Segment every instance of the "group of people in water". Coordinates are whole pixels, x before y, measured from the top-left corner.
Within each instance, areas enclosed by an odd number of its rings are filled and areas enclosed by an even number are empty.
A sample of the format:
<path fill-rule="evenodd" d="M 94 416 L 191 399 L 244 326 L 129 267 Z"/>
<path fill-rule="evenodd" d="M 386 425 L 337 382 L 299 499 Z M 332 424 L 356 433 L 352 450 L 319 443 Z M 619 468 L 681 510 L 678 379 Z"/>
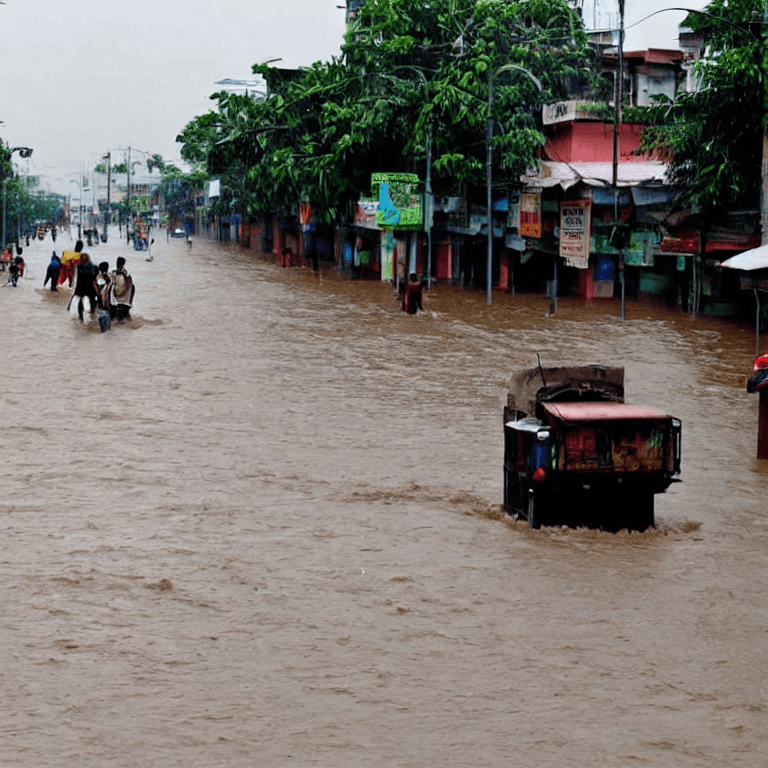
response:
<path fill-rule="evenodd" d="M 102 333 L 110 329 L 113 321 L 120 323 L 130 319 L 130 313 L 135 293 L 135 288 L 132 277 L 125 268 L 125 258 L 118 256 L 115 269 L 110 271 L 108 262 L 104 261 L 97 265 L 90 261 L 90 256 L 82 251 L 83 243 L 78 239 L 73 251 L 64 251 L 60 258 L 54 251 L 46 272 L 44 287 L 50 282 L 50 291 L 58 291 L 58 286 L 68 282 L 73 291 L 67 306 L 68 310 L 75 304 L 80 321 L 84 322 L 86 312 L 96 315 Z"/>
<path fill-rule="evenodd" d="M 9 275 L 8 284 L 16 288 L 19 278 L 23 277 L 25 266 L 25 262 L 22 256 L 23 249 L 19 246 L 16 247 L 16 256 L 11 255 L 15 246 L 9 244 L 0 256 L 0 271 L 5 271 L 7 266 Z"/>

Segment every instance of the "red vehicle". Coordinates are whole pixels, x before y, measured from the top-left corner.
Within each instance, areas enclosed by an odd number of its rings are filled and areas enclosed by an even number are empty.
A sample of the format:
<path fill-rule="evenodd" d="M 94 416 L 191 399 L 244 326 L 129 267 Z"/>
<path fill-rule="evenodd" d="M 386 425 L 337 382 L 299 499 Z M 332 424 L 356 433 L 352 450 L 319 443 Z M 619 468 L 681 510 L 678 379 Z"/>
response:
<path fill-rule="evenodd" d="M 756 358 L 753 365 L 753 373 L 747 383 L 747 391 L 750 393 L 758 392 L 764 389 L 768 388 L 768 351 L 762 355 Z"/>
<path fill-rule="evenodd" d="M 545 524 L 584 524 L 609 530 L 624 528 L 644 530 L 655 525 L 654 494 L 665 492 L 673 482 L 680 481 L 681 422 L 673 417 L 649 408 L 624 403 L 624 368 L 584 367 L 536 368 L 522 372 L 514 380 L 505 411 L 504 503 L 507 513 L 527 519 L 533 529 Z"/>

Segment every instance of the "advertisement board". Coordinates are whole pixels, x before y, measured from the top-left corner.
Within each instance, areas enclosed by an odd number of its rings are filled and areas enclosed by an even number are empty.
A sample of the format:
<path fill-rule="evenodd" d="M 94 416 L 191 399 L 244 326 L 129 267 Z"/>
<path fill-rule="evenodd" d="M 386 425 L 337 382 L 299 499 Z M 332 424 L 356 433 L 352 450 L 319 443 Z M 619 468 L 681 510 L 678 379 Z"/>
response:
<path fill-rule="evenodd" d="M 521 193 L 520 202 L 520 217 L 519 234 L 523 237 L 542 238 L 542 230 L 541 192 L 530 190 Z"/>
<path fill-rule="evenodd" d="M 560 246 L 559 255 L 565 259 L 567 265 L 581 269 L 589 268 L 591 200 L 578 200 L 576 201 L 565 201 L 560 204 Z"/>

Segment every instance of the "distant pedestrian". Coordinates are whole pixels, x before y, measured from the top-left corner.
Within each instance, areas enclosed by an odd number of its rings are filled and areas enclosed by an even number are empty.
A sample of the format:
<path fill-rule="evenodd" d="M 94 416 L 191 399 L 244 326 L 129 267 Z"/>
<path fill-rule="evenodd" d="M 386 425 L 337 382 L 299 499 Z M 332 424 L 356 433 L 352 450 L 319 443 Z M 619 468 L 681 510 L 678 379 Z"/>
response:
<path fill-rule="evenodd" d="M 16 287 L 18 282 L 19 276 L 19 266 L 15 260 L 10 263 L 8 268 L 9 274 L 9 278 L 8 282 L 11 286 Z"/>
<path fill-rule="evenodd" d="M 111 292 L 111 277 L 109 273 L 109 264 L 106 262 L 101 262 L 98 267 L 98 274 L 94 282 L 94 286 L 96 294 L 97 317 L 102 334 L 111 328 L 110 296 Z"/>
<path fill-rule="evenodd" d="M 118 257 L 116 264 L 116 268 L 111 274 L 112 281 L 111 283 L 110 306 L 112 313 L 112 317 L 120 323 L 130 319 L 130 312 L 135 294 L 135 288 L 132 277 L 125 268 L 125 257 Z"/>
<path fill-rule="evenodd" d="M 52 257 L 47 269 L 44 284 L 44 288 L 50 279 L 51 285 L 50 290 L 56 293 L 62 265 L 60 259 L 54 250 L 52 256 Z"/>

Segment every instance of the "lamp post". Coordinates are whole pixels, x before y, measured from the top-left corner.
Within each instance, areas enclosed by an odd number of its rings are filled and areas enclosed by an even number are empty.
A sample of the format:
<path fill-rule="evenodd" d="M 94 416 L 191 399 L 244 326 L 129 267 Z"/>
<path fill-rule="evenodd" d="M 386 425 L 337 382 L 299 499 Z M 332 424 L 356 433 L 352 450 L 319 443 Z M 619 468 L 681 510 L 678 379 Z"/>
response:
<path fill-rule="evenodd" d="M 612 182 L 614 194 L 614 225 L 619 226 L 619 202 L 618 179 L 619 145 L 619 140 L 623 94 L 623 77 L 624 59 L 623 55 L 624 27 L 625 0 L 618 0 L 619 14 L 618 58 L 614 97 L 613 153 L 612 158 Z M 623 247 L 619 247 L 619 273 L 621 296 L 621 319 L 625 320 L 625 276 Z"/>
<path fill-rule="evenodd" d="M 433 203 L 431 181 L 432 138 L 432 128 L 431 123 L 427 134 L 426 143 L 426 163 L 425 196 L 426 203 L 424 212 L 426 221 L 428 240 L 427 267 L 427 290 L 431 289 L 432 234 L 433 214 Z M 406 66 L 397 68 L 398 69 L 407 69 L 416 73 L 421 78 L 424 91 L 425 101 L 428 97 L 428 81 L 422 70 L 416 67 Z"/>
<path fill-rule="evenodd" d="M 3 178 L 3 195 L 2 218 L 2 247 L 5 248 L 6 244 L 6 205 L 7 181 L 8 177 L 7 176 Z M 14 147 L 10 149 L 8 157 L 9 163 L 15 151 L 19 153 L 20 157 L 25 158 L 31 157 L 34 149 L 27 147 Z"/>
<path fill-rule="evenodd" d="M 492 199 L 492 140 L 494 127 L 493 114 L 493 88 L 495 78 L 503 72 L 513 70 L 519 71 L 526 75 L 536 86 L 540 92 L 544 89 L 542 84 L 536 76 L 522 66 L 511 64 L 500 66 L 495 72 L 489 72 L 488 89 L 488 114 L 486 140 L 486 167 L 487 195 L 486 199 L 487 207 L 487 263 L 486 267 L 487 287 L 487 305 L 492 305 L 492 278 L 493 256 L 493 222 Z"/>
<path fill-rule="evenodd" d="M 107 161 L 107 190 L 106 211 L 104 215 L 104 224 L 103 239 L 106 244 L 108 237 L 108 226 L 111 216 L 111 152 L 108 151 L 102 158 Z"/>

